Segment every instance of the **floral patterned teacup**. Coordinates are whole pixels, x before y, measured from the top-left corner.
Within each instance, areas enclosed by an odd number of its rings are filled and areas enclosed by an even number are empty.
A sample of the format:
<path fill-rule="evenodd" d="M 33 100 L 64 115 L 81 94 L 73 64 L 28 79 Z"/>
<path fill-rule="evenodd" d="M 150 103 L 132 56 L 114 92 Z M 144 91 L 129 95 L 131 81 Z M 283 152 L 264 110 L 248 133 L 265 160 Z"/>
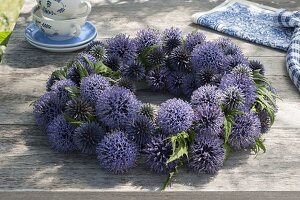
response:
<path fill-rule="evenodd" d="M 32 10 L 32 15 L 33 21 L 50 39 L 55 40 L 63 40 L 70 39 L 70 38 L 78 36 L 81 32 L 81 28 L 85 23 L 88 15 L 83 15 L 78 17 L 74 19 L 60 20 L 56 20 L 44 17 L 42 14 L 42 10 L 41 10 L 40 6 L 36 5 Z"/>
<path fill-rule="evenodd" d="M 91 5 L 88 1 L 80 0 L 37 0 L 39 5 L 41 6 L 43 16 L 53 19 L 68 19 L 75 18 L 80 15 L 88 15 L 91 11 Z"/>

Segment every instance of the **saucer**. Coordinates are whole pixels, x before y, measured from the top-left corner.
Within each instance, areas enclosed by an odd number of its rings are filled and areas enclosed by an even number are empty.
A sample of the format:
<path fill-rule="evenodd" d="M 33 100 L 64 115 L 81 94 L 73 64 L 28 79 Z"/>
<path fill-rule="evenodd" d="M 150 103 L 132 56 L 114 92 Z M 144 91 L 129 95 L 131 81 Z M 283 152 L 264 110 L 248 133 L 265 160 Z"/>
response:
<path fill-rule="evenodd" d="M 61 47 L 63 48 L 55 47 L 49 47 L 41 46 L 35 43 L 34 43 L 27 38 L 26 39 L 31 45 L 36 47 L 37 48 L 50 52 L 55 52 L 59 53 L 66 52 L 71 52 L 79 50 L 84 48 L 88 46 L 89 42 L 94 41 L 92 40 L 96 39 L 97 35 L 97 33 L 94 38 L 93 38 L 89 41 L 86 43 L 82 44 L 78 46 L 70 47 Z"/>
<path fill-rule="evenodd" d="M 96 37 L 97 33 L 96 27 L 90 22 L 87 21 L 82 28 L 79 36 L 69 39 L 60 41 L 51 39 L 41 30 L 33 23 L 29 24 L 26 28 L 25 31 L 25 37 L 31 44 L 35 44 L 41 47 L 54 48 L 66 48 L 79 46 L 85 44 L 89 42 Z"/>

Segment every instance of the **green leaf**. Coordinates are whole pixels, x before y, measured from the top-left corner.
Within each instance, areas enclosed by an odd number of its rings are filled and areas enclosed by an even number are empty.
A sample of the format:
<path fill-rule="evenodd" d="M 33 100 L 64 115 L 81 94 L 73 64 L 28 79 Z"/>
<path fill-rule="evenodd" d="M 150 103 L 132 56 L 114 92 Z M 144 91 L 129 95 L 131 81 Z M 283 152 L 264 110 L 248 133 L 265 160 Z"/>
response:
<path fill-rule="evenodd" d="M 186 156 L 188 159 L 188 151 L 189 145 L 188 147 L 189 139 L 189 134 L 186 132 L 181 132 L 176 135 L 170 137 L 170 138 L 172 145 L 172 154 L 167 161 L 166 165 L 167 164 L 175 160 L 180 159 L 180 158 Z"/>
<path fill-rule="evenodd" d="M 80 77 L 81 80 L 86 77 L 90 75 L 89 74 L 86 68 L 79 62 L 78 63 L 77 67 Z"/>
<path fill-rule="evenodd" d="M 224 146 L 223 144 L 225 151 L 225 159 L 226 161 L 229 157 L 232 151 L 232 149 L 228 143 L 224 143 Z"/>
<path fill-rule="evenodd" d="M 171 171 L 173 172 L 170 172 L 168 176 L 161 189 L 161 191 L 164 191 L 166 188 L 170 183 L 175 173 L 175 171 Z"/>
<path fill-rule="evenodd" d="M 66 121 L 73 125 L 78 127 L 79 126 L 83 124 L 83 122 L 76 120 L 65 114 L 64 115 L 64 119 L 65 117 Z"/>
<path fill-rule="evenodd" d="M 10 31 L 6 32 L 0 32 L 0 45 L 7 45 L 8 43 L 9 38 L 12 32 Z"/>
<path fill-rule="evenodd" d="M 262 138 L 258 138 L 257 140 L 256 138 L 255 144 L 252 148 L 252 149 L 256 155 L 257 157 L 259 153 L 262 149 L 264 154 L 266 152 L 266 148 L 264 144 L 264 140 Z"/>
<path fill-rule="evenodd" d="M 52 77 L 57 79 L 62 80 L 66 78 L 67 73 L 67 69 L 65 68 L 61 69 L 59 69 L 54 71 L 51 75 Z"/>
<path fill-rule="evenodd" d="M 80 96 L 80 92 L 79 88 L 75 86 L 70 86 L 72 87 L 65 87 L 65 90 L 68 91 L 70 97 L 72 98 Z"/>
<path fill-rule="evenodd" d="M 145 66 L 146 70 L 147 71 L 151 70 L 151 69 L 156 66 L 151 66 L 147 60 L 147 56 L 152 53 L 155 49 L 159 48 L 159 46 L 158 45 L 154 45 L 149 47 L 148 47 L 143 50 L 138 56 L 139 61 Z"/>

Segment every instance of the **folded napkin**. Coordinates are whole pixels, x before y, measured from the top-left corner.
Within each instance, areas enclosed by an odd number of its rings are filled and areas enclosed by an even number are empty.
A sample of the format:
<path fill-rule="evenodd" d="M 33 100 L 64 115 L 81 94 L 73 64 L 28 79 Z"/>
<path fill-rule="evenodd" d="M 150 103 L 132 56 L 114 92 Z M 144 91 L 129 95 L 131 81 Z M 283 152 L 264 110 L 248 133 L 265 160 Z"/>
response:
<path fill-rule="evenodd" d="M 242 0 L 228 0 L 208 12 L 203 12 L 197 13 L 192 16 L 192 21 L 197 24 L 237 37 L 256 43 L 282 50 L 287 51 L 287 55 L 286 59 L 288 72 L 293 82 L 300 92 L 300 16 L 300 12 L 291 12 L 284 10 L 274 8 L 251 2 Z"/>

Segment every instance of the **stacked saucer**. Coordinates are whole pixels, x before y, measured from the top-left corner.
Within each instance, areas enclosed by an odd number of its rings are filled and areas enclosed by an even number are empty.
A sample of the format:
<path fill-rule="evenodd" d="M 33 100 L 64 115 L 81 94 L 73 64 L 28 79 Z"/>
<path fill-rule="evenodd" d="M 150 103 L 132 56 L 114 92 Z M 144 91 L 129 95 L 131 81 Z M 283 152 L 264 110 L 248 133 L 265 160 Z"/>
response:
<path fill-rule="evenodd" d="M 25 38 L 30 44 L 40 49 L 52 52 L 69 52 L 81 49 L 85 47 L 93 40 L 97 37 L 97 31 L 95 26 L 91 22 L 85 21 L 91 10 L 91 4 L 88 2 L 80 0 L 39 0 L 38 4 L 32 10 L 33 22 L 28 25 L 25 30 Z"/>

